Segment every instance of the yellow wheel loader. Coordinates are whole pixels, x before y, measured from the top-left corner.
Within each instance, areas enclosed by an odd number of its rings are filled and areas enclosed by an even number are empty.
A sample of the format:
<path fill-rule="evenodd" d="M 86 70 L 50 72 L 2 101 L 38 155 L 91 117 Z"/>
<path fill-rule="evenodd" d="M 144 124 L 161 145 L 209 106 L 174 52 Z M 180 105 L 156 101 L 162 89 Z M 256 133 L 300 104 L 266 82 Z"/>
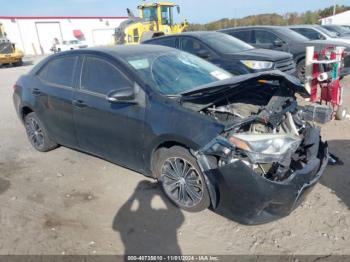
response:
<path fill-rule="evenodd" d="M 186 20 L 180 24 L 175 24 L 174 22 L 173 9 L 176 8 L 178 15 L 180 12 L 180 7 L 174 3 L 168 2 L 160 2 L 156 3 L 144 4 L 138 6 L 140 17 L 135 17 L 133 13 L 127 8 L 128 15 L 128 19 L 121 24 L 115 31 L 115 40 L 116 44 L 137 44 L 148 39 L 162 35 L 180 33 L 186 30 L 189 24 Z"/>
<path fill-rule="evenodd" d="M 21 66 L 23 63 L 23 54 L 20 50 L 16 48 L 15 44 L 10 41 L 7 37 L 2 24 L 0 24 L 0 66 L 6 64 L 11 64 L 15 66 Z"/>

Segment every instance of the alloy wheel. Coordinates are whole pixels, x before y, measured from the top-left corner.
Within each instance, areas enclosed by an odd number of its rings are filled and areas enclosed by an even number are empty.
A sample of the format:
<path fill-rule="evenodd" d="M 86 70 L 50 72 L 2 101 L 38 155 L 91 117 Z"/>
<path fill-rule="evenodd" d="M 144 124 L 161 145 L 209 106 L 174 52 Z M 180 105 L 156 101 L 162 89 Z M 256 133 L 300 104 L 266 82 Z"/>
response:
<path fill-rule="evenodd" d="M 161 178 L 163 183 L 163 187 L 167 195 L 174 201 L 181 206 L 192 207 L 198 204 L 202 200 L 203 196 L 204 184 L 201 177 L 198 172 L 196 168 L 190 163 L 184 159 L 177 157 L 173 157 L 167 159 L 164 163 L 161 170 Z"/>
<path fill-rule="evenodd" d="M 29 140 L 34 146 L 34 147 L 39 149 L 43 147 L 44 145 L 44 134 L 42 129 L 39 124 L 34 118 L 30 118 L 26 123 L 26 128 Z"/>

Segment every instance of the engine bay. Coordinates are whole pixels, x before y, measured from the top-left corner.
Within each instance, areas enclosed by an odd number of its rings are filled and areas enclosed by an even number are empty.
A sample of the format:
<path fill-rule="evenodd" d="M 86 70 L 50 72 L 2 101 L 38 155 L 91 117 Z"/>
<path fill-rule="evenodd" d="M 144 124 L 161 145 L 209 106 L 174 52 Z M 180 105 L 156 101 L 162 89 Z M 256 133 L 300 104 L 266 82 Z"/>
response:
<path fill-rule="evenodd" d="M 319 130 L 307 122 L 303 120 L 298 109 L 295 95 L 282 88 L 276 88 L 276 85 L 268 85 L 267 87 L 247 89 L 241 94 L 230 97 L 228 96 L 220 100 L 201 110 L 200 113 L 211 117 L 226 126 L 225 130 L 222 135 L 233 147 L 217 157 L 218 166 L 226 165 L 234 162 L 240 160 L 252 169 L 258 174 L 270 180 L 277 181 L 281 181 L 285 180 L 297 170 L 302 168 L 310 159 L 316 157 L 318 148 L 311 153 L 307 150 L 315 144 L 318 146 L 319 138 Z M 311 133 L 314 140 L 311 142 L 307 140 Z"/>

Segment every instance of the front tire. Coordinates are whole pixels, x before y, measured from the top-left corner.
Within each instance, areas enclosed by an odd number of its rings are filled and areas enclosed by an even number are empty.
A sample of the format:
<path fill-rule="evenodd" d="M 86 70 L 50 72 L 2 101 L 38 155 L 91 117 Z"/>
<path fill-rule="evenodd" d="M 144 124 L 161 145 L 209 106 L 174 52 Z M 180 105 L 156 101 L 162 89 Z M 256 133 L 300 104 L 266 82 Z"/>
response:
<path fill-rule="evenodd" d="M 50 138 L 47 131 L 44 126 L 40 120 L 34 112 L 32 112 L 25 116 L 24 122 L 27 135 L 27 136 L 33 147 L 37 150 L 41 152 L 46 152 L 55 149 L 58 145 L 53 141 Z"/>
<path fill-rule="evenodd" d="M 210 199 L 204 177 L 199 167 L 195 158 L 190 154 L 189 150 L 179 146 L 175 146 L 162 151 L 155 166 L 156 175 L 162 186 L 163 190 L 165 193 L 175 205 L 187 211 L 194 212 L 199 212 L 209 207 L 210 203 Z"/>

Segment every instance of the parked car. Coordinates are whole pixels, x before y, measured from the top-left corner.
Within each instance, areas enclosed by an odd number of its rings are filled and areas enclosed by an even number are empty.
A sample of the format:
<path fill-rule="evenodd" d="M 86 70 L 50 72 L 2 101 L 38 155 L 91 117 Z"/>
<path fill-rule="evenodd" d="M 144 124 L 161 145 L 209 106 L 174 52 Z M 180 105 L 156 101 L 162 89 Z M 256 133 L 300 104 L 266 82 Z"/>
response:
<path fill-rule="evenodd" d="M 19 117 L 24 124 L 29 140 L 35 149 L 42 152 L 49 151 L 61 145 L 92 154 L 157 179 L 161 183 L 165 193 L 177 206 L 190 211 L 200 211 L 210 206 L 215 210 L 222 208 L 233 213 L 238 221 L 249 224 L 266 222 L 289 214 L 319 180 L 327 163 L 328 152 L 326 144 L 321 141 L 319 129 L 301 119 L 298 112 L 295 94 L 307 95 L 307 91 L 295 78 L 276 70 L 234 77 L 228 72 L 196 56 L 171 48 L 152 45 L 135 45 L 110 48 L 83 49 L 51 55 L 38 64 L 28 73 L 20 77 L 14 87 L 14 104 Z"/>
<path fill-rule="evenodd" d="M 305 64 L 306 46 L 314 46 L 316 50 L 321 50 L 321 49 L 331 45 L 339 45 L 339 42 L 326 41 L 322 40 L 315 40 L 311 41 L 302 35 L 286 27 L 276 26 L 251 26 L 247 27 L 239 27 L 220 30 L 222 32 L 226 33 L 242 40 L 258 48 L 262 48 L 283 51 L 291 53 L 296 64 L 296 74 L 301 81 L 304 81 L 305 75 Z M 345 62 L 345 68 L 342 72 L 342 76 L 346 75 L 350 66 L 349 56 Z M 350 51 L 350 45 L 343 43 L 341 45 L 346 47 L 346 51 Z"/>
<path fill-rule="evenodd" d="M 343 26 L 337 25 L 322 25 L 322 27 L 331 32 L 335 33 L 340 37 L 350 37 L 350 29 Z"/>
<path fill-rule="evenodd" d="M 284 52 L 260 49 L 254 47 L 234 37 L 218 32 L 198 32 L 188 32 L 180 34 L 163 36 L 151 39 L 143 42 L 145 44 L 151 44 L 162 45 L 179 49 L 198 56 L 205 59 L 230 72 L 235 75 L 238 75 L 277 69 L 288 74 L 292 74 L 295 73 L 295 64 L 292 55 Z"/>
<path fill-rule="evenodd" d="M 67 41 L 62 41 L 62 44 L 57 44 L 56 47 L 57 52 L 72 50 L 84 48 L 87 48 L 88 46 L 87 44 L 82 42 L 78 40 L 69 40 Z"/>
<path fill-rule="evenodd" d="M 333 32 L 330 31 L 323 27 L 319 25 L 294 25 L 292 26 L 288 26 L 290 29 L 304 36 L 310 40 L 324 40 L 336 42 L 339 44 L 350 44 L 350 38 L 349 36 L 339 37 L 337 33 Z"/>

